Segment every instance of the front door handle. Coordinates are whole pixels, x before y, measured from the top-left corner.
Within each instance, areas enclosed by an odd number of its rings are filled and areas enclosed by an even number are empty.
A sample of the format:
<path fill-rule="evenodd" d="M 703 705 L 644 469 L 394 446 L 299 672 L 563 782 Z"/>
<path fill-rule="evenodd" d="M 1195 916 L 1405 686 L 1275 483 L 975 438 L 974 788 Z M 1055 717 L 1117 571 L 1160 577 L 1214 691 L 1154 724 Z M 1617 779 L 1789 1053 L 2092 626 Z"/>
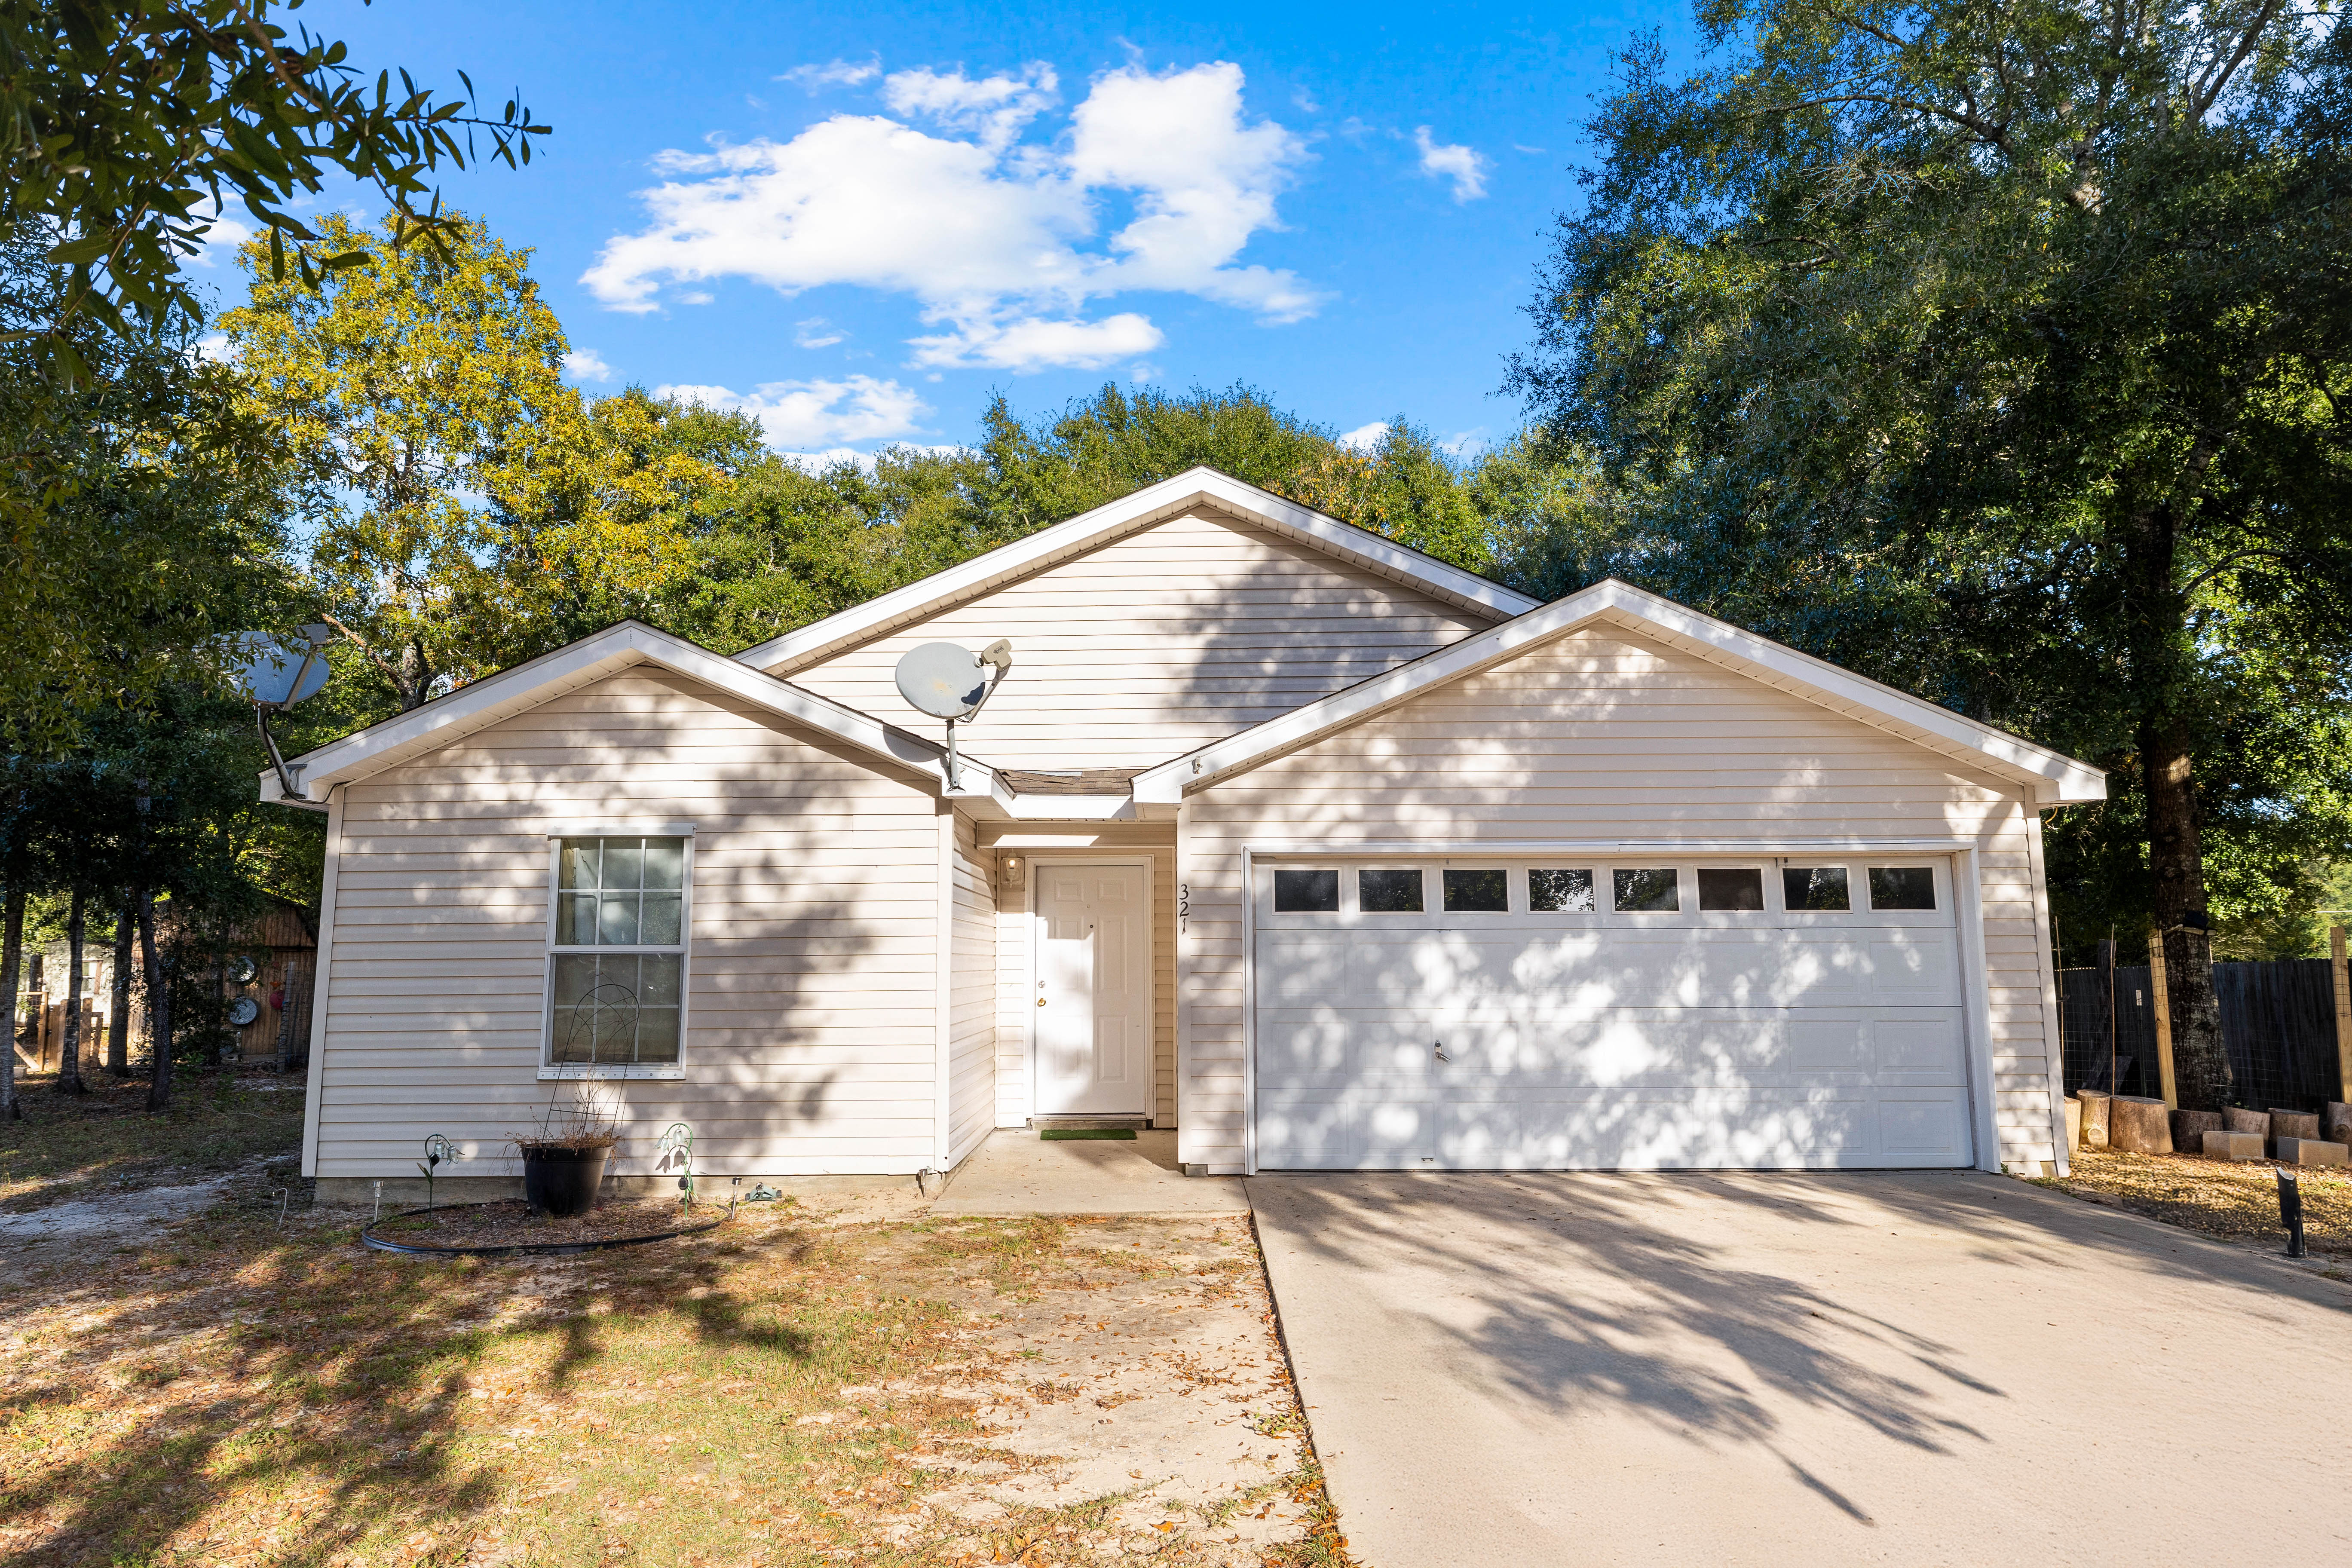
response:
<path fill-rule="evenodd" d="M 1433 1053 L 1437 1061 L 1450 1063 L 1452 1058 L 1447 1055 L 1440 1040 L 1433 1040 Z"/>

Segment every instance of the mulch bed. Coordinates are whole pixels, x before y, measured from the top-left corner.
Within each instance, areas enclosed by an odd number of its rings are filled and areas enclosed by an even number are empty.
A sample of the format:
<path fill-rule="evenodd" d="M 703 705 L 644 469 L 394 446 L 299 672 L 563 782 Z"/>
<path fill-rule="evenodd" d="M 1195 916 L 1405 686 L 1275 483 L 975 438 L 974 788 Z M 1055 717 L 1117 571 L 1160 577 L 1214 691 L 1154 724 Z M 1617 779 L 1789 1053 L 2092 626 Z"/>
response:
<path fill-rule="evenodd" d="M 2086 1149 L 2074 1152 L 2069 1177 L 2045 1178 L 2040 1183 L 2211 1236 L 2284 1246 L 2284 1234 L 2280 1223 L 2273 1163 L 2226 1163 L 2187 1154 L 2148 1155 Z M 2352 1255 L 2352 1177 L 2340 1171 L 2305 1168 L 2300 1172 L 2307 1246 L 2314 1254 Z"/>
<path fill-rule="evenodd" d="M 406 1246 L 467 1248 L 587 1245 L 635 1237 L 661 1236 L 706 1227 L 725 1216 L 724 1205 L 698 1205 L 689 1213 L 674 1200 L 600 1204 L 587 1215 L 572 1219 L 533 1215 L 520 1199 L 495 1203 L 451 1206 L 390 1216 L 368 1227 L 370 1235 Z"/>

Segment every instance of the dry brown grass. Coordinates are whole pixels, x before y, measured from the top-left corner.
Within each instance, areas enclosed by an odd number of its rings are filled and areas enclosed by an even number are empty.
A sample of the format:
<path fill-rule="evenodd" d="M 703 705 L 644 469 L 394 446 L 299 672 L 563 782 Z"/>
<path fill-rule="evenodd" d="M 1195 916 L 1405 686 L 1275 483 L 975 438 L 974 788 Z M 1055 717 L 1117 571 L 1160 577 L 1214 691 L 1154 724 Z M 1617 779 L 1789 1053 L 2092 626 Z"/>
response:
<path fill-rule="evenodd" d="M 160 1116 L 144 1112 L 145 1081 L 89 1075 L 88 1096 L 59 1094 L 54 1074 L 20 1077 L 18 1089 L 26 1117 L 21 1121 L 0 1121 L 0 1210 L 18 1212 L 68 1196 L 124 1184 L 196 1181 L 257 1161 L 299 1153 L 305 1096 L 299 1078 L 183 1070 L 171 1104 Z"/>
<path fill-rule="evenodd" d="M 2042 1178 L 2039 1184 L 2111 1204 L 2199 1232 L 2230 1240 L 2272 1242 L 2284 1248 L 2285 1234 L 2280 1224 L 2274 1164 L 2226 1163 L 2187 1154 L 2147 1155 L 2113 1151 L 2076 1151 L 2067 1178 Z M 2308 1169 L 2300 1172 L 2307 1244 L 2314 1254 L 2352 1255 L 2352 1178 L 2340 1171 Z"/>
<path fill-rule="evenodd" d="M 227 1205 L 117 1251 L 71 1258 L 0 1285 L 0 1562 L 6 1568 L 391 1564 L 433 1568 L 648 1563 L 688 1568 L 1095 1561 L 1137 1543 L 1103 1536 L 1113 1499 L 1015 1510 L 976 1528 L 930 1503 L 979 1458 L 1034 1468 L 1037 1458 L 991 1453 L 977 1405 L 1036 1381 L 1001 1322 L 1086 1320 L 1122 1280 L 1161 1279 L 1208 1300 L 1256 1261 L 1245 1230 L 1220 1237 L 1222 1257 L 1174 1262 L 1149 1227 L 1065 1222 L 820 1225 L 790 1205 L 759 1205 L 705 1236 L 573 1258 L 449 1262 L 362 1250 L 352 1216 Z M 1287 1494 L 1309 1533 L 1244 1560 L 1302 1564 L 1345 1561 L 1312 1464 L 1210 1511 L 1171 1508 L 1155 1562 L 1244 1562 L 1212 1531 Z"/>

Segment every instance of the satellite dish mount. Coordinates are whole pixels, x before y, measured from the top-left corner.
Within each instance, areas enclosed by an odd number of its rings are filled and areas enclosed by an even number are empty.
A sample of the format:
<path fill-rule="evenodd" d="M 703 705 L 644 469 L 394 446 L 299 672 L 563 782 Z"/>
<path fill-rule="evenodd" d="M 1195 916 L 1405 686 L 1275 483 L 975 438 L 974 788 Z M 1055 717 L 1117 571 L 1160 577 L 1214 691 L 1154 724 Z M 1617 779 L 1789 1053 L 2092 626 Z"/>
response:
<path fill-rule="evenodd" d="M 308 803 L 309 798 L 298 783 L 299 770 L 289 768 L 270 731 L 268 718 L 319 692 L 330 674 L 325 650 L 335 639 L 335 627 L 315 622 L 299 629 L 299 647 L 293 641 L 262 640 L 238 673 L 238 682 L 256 709 L 257 724 L 287 799 Z"/>
<path fill-rule="evenodd" d="M 1009 640 L 998 639 L 976 655 L 956 643 L 935 642 L 919 645 L 900 658 L 895 671 L 900 696 L 920 712 L 945 721 L 947 735 L 947 785 L 950 793 L 961 789 L 955 725 L 971 721 L 1009 673 L 1012 662 Z"/>

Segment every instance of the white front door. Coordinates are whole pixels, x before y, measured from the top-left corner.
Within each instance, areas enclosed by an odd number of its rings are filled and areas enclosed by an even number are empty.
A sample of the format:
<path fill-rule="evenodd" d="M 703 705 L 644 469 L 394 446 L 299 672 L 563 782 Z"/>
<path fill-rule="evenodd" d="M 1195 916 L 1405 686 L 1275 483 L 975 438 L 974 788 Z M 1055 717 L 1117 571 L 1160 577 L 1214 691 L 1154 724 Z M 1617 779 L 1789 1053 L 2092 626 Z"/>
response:
<path fill-rule="evenodd" d="M 1146 864 L 1040 861 L 1036 865 L 1035 1114 L 1144 1115 L 1150 1110 L 1151 1067 L 1150 919 Z"/>

